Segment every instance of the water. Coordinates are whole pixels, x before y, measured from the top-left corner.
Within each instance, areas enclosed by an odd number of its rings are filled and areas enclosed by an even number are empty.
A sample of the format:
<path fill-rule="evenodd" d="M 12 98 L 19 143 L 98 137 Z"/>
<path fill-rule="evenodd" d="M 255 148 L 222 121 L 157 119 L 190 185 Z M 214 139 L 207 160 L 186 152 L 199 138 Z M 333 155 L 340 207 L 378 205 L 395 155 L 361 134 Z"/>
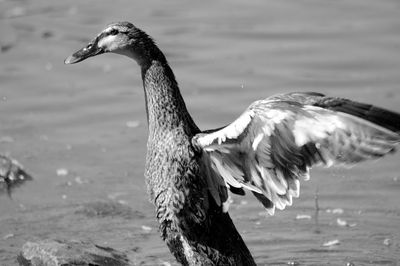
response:
<path fill-rule="evenodd" d="M 136 64 L 129 59 L 113 55 L 104 55 L 73 66 L 62 65 L 64 58 L 83 45 L 111 21 L 129 20 L 153 36 L 167 56 L 177 77 L 189 109 L 202 129 L 215 128 L 233 121 L 252 101 L 280 92 L 295 91 L 315 91 L 371 103 L 400 112 L 400 95 L 398 87 L 400 80 L 400 4 L 396 1 L 375 1 L 369 0 L 339 1 L 294 0 L 280 1 L 205 1 L 193 3 L 178 0 L 145 2 L 116 0 L 100 4 L 96 1 L 22 1 L 0 0 L 0 138 L 0 151 L 19 159 L 36 179 L 17 191 L 12 201 L 1 196 L 0 215 L 0 265 L 16 265 L 15 257 L 25 241 L 46 238 L 89 239 L 101 245 L 106 245 L 128 252 L 130 258 L 136 265 L 160 265 L 165 262 L 176 263 L 159 238 L 152 205 L 148 202 L 143 176 L 145 147 L 147 131 L 140 71 Z M 289 262 L 305 265 L 397 265 L 400 258 L 400 196 L 399 153 L 373 163 L 365 163 L 351 169 L 313 169 L 311 182 L 303 182 L 301 196 L 292 207 L 271 217 L 266 216 L 260 204 L 251 197 L 236 198 L 230 213 L 258 263 L 262 265 L 285 265 Z M 132 213 L 113 212 L 88 215 L 79 211 L 93 203 L 119 202 L 132 207 Z M 316 190 L 320 207 L 318 225 L 314 224 Z M 339 240 L 341 244 L 326 247 L 322 244 L 332 240 Z M 57 176 L 57 169 L 68 169 L 67 176 Z M 312 219 L 295 219 L 298 214 L 310 215 Z M 336 208 L 344 212 L 333 213 Z"/>

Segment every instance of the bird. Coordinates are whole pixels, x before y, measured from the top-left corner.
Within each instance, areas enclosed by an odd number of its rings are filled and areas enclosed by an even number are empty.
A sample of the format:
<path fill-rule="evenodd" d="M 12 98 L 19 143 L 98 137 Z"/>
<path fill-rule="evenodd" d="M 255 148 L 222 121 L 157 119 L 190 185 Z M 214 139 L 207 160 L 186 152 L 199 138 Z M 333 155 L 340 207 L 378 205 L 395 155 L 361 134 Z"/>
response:
<path fill-rule="evenodd" d="M 147 150 L 145 168 L 145 179 L 150 200 L 154 205 L 161 236 L 178 262 L 184 265 L 257 265 L 229 215 L 229 193 L 244 195 L 248 190 L 258 199 L 269 214 L 273 215 L 276 211 L 292 205 L 293 199 L 299 197 L 300 181 L 309 179 L 310 168 L 314 166 L 351 165 L 370 159 L 376 159 L 393 152 L 400 141 L 400 114 L 368 104 L 337 97 L 332 97 L 316 92 L 295 92 L 275 95 L 252 103 L 236 120 L 224 127 L 208 130 L 200 130 L 193 120 L 187 109 L 174 74 L 166 58 L 153 39 L 146 33 L 129 22 L 116 22 L 110 24 L 85 46 L 65 59 L 65 64 L 74 64 L 103 53 L 114 53 L 130 57 L 140 66 L 144 90 L 148 127 Z"/>
<path fill-rule="evenodd" d="M 10 199 L 13 191 L 16 187 L 20 186 L 27 181 L 32 180 L 32 176 L 25 171 L 23 166 L 16 160 L 9 157 L 5 155 L 0 154 L 0 195 L 6 193 Z"/>

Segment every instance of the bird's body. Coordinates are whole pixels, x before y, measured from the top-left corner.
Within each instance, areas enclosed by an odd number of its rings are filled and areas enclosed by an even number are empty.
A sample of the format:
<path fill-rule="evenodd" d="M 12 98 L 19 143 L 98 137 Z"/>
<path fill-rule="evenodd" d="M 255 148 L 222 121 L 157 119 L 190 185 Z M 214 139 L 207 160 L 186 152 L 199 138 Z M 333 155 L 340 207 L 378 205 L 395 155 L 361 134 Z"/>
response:
<path fill-rule="evenodd" d="M 152 60 L 151 64 L 142 65 L 142 75 L 145 93 L 149 131 L 145 171 L 145 177 L 151 202 L 156 206 L 156 216 L 160 224 L 160 231 L 163 238 L 178 261 L 185 265 L 214 265 L 218 261 L 226 265 L 249 264 L 245 261 L 253 262 L 249 251 L 239 252 L 244 243 L 239 235 L 235 235 L 233 229 L 222 238 L 218 236 L 218 229 L 209 225 L 218 224 L 222 227 L 234 227 L 228 214 L 223 213 L 221 209 L 215 204 L 210 206 L 210 201 L 207 186 L 205 179 L 206 174 L 201 164 L 200 154 L 195 151 L 191 143 L 191 139 L 200 132 L 187 110 L 173 73 L 163 56 Z M 218 239 L 225 239 L 225 241 L 215 241 Z"/>
<path fill-rule="evenodd" d="M 378 158 L 390 152 L 400 141 L 400 115 L 380 108 L 343 99 L 329 97 L 316 93 L 296 93 L 274 96 L 254 103 L 236 120 L 228 126 L 214 130 L 200 131 L 188 112 L 173 73 L 165 57 L 149 36 L 128 22 L 110 24 L 87 46 L 66 59 L 66 63 L 76 63 L 94 55 L 110 52 L 126 55 L 136 60 L 141 68 L 145 94 L 149 133 L 147 149 L 145 176 L 150 198 L 156 208 L 156 216 L 160 224 L 161 235 L 178 261 L 184 265 L 255 265 L 253 258 L 233 224 L 227 212 L 228 189 L 237 194 L 244 194 L 244 189 L 250 190 L 271 214 L 277 209 L 283 209 L 292 203 L 292 198 L 299 196 L 299 180 L 309 176 L 309 168 L 314 165 L 351 164 L 371 158 Z"/>

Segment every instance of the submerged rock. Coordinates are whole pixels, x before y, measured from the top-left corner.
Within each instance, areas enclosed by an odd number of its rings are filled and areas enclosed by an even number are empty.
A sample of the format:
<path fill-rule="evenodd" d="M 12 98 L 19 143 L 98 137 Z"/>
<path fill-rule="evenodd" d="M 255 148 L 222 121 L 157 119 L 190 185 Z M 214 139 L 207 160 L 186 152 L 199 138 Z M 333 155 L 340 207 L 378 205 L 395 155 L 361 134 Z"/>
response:
<path fill-rule="evenodd" d="M 27 242 L 23 245 L 22 250 L 17 259 L 20 266 L 63 266 L 69 265 L 90 266 L 127 266 L 131 265 L 127 256 L 123 253 L 108 247 L 103 247 L 89 242 L 77 241 L 55 240 L 42 240 L 44 241 L 32 242 Z"/>

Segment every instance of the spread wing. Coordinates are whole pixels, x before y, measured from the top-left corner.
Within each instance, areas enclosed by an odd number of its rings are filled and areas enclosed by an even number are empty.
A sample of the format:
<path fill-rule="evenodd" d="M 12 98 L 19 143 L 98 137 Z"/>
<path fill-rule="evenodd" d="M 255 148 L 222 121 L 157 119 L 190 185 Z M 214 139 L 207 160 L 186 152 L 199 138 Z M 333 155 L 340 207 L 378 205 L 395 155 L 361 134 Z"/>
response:
<path fill-rule="evenodd" d="M 317 93 L 290 93 L 271 97 L 264 100 L 254 102 L 239 118 L 229 125 L 217 130 L 199 133 L 192 140 L 194 146 L 203 151 L 203 160 L 208 166 L 211 178 L 207 181 L 216 184 L 223 183 L 234 192 L 243 192 L 243 188 L 249 189 L 262 203 L 270 214 L 274 214 L 275 208 L 282 209 L 292 204 L 292 197 L 299 197 L 300 179 L 309 179 L 309 168 L 315 165 L 323 165 L 328 167 L 335 164 L 354 164 L 369 159 L 379 158 L 394 150 L 395 146 L 400 143 L 400 115 L 374 106 L 355 102 L 345 99 L 327 97 Z M 211 193 L 217 201 L 223 201 L 226 197 L 220 197 L 222 189 L 214 189 Z"/>

